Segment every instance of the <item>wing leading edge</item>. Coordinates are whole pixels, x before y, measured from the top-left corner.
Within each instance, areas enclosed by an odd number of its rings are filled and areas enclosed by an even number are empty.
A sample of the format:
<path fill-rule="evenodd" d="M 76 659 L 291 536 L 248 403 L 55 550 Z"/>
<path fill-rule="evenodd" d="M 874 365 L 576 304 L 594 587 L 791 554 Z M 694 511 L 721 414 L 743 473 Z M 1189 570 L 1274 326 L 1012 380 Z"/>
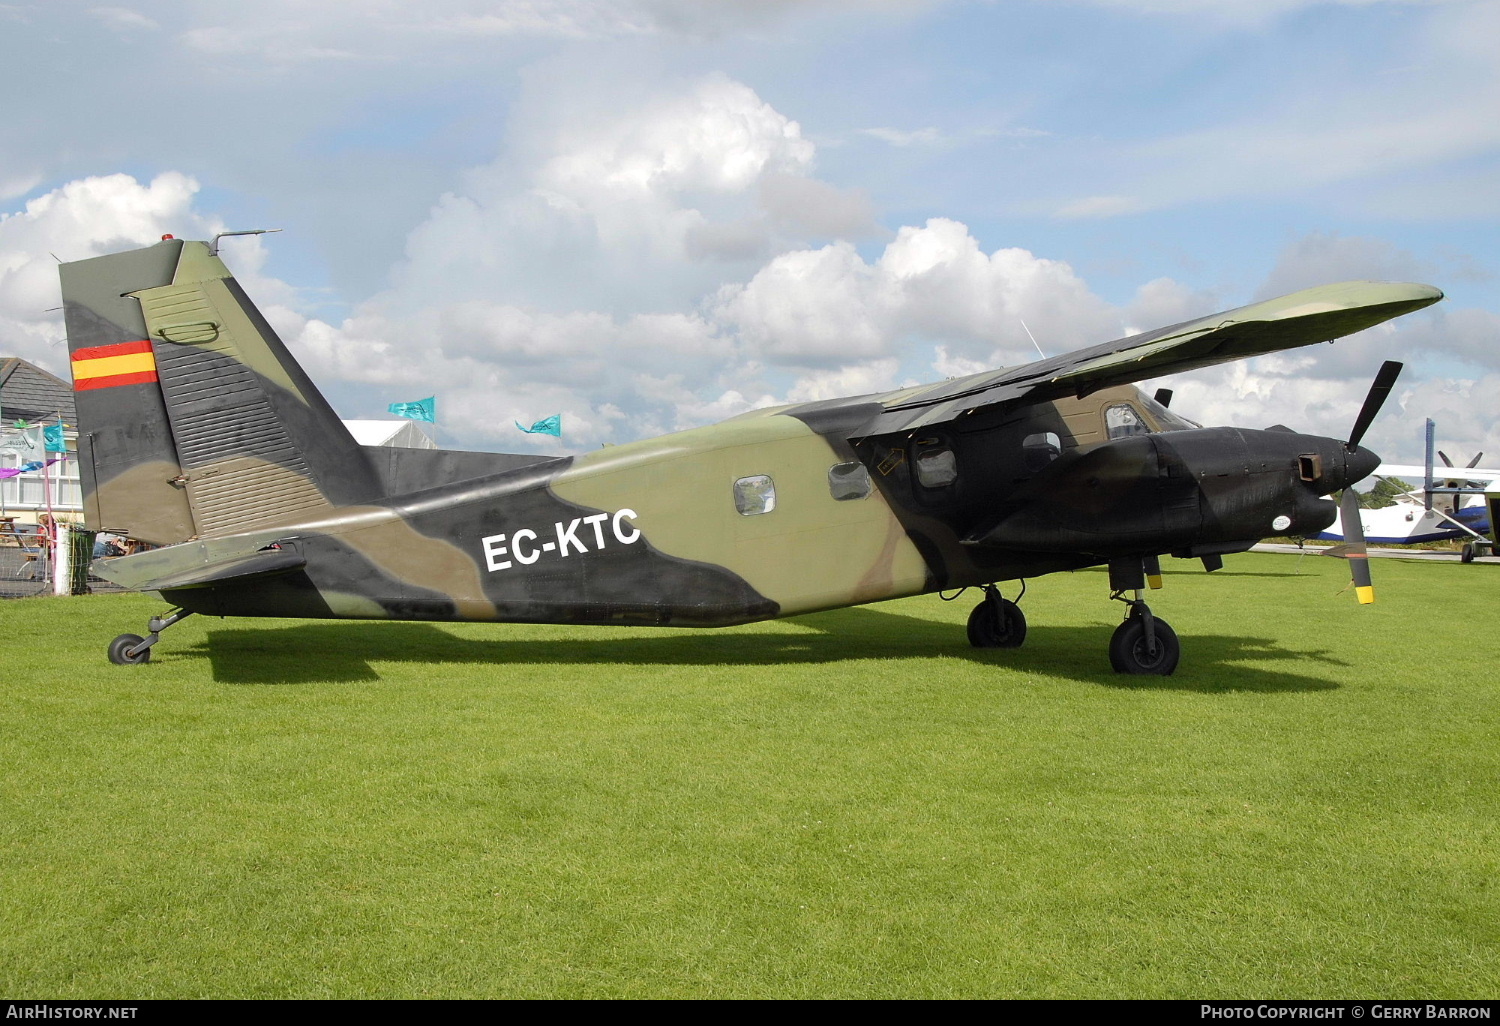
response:
<path fill-rule="evenodd" d="M 949 421 L 978 409 L 1017 402 L 1040 402 L 1067 395 L 1081 396 L 1103 388 L 1336 339 L 1438 302 L 1444 294 L 1432 286 L 1413 283 L 1349 282 L 1313 288 L 1021 366 L 985 372 L 879 397 L 885 409 L 861 434 L 873 434 L 907 430 Z"/>

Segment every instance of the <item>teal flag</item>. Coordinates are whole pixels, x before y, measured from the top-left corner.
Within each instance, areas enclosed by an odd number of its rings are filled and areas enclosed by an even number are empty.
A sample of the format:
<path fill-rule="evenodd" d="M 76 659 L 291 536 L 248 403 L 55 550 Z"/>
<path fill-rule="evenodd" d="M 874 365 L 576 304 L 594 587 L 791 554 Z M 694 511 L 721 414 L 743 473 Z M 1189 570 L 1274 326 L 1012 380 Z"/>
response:
<path fill-rule="evenodd" d="M 64 424 L 58 423 L 46 425 L 43 430 L 46 452 L 67 452 L 67 447 L 64 435 Z"/>
<path fill-rule="evenodd" d="M 400 417 L 432 423 L 435 423 L 435 397 L 430 397 L 419 401 L 391 403 L 388 407 L 388 411 Z"/>
<path fill-rule="evenodd" d="M 561 414 L 559 413 L 535 422 L 530 428 L 524 427 L 517 420 L 516 425 L 524 433 L 539 433 L 551 435 L 560 438 L 561 432 Z"/>

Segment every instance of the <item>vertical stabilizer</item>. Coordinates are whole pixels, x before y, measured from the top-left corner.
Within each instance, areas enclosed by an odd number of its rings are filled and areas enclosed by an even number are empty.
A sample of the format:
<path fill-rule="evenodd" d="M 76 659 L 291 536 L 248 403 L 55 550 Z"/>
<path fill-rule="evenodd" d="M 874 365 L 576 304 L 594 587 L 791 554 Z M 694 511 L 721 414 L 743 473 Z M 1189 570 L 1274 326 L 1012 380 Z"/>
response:
<path fill-rule="evenodd" d="M 90 440 L 84 480 L 90 526 L 124 529 L 135 536 L 162 542 L 233 534 L 330 507 L 372 500 L 381 492 L 368 458 L 210 247 L 201 242 L 171 240 L 146 249 L 62 266 L 62 274 L 82 437 Z M 99 324 L 116 328 L 105 345 L 88 344 L 103 339 Z M 139 523 L 143 514 L 164 519 L 162 526 Z M 92 461 L 92 490 L 87 464 Z"/>

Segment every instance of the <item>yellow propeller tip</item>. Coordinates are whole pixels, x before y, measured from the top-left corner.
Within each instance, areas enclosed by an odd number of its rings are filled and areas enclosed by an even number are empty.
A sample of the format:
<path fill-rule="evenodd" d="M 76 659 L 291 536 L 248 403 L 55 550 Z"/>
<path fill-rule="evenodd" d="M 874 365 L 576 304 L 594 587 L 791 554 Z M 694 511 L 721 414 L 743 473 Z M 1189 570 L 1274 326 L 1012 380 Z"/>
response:
<path fill-rule="evenodd" d="M 1360 604 L 1370 604 L 1375 601 L 1374 590 L 1372 586 L 1356 587 L 1357 598 Z"/>

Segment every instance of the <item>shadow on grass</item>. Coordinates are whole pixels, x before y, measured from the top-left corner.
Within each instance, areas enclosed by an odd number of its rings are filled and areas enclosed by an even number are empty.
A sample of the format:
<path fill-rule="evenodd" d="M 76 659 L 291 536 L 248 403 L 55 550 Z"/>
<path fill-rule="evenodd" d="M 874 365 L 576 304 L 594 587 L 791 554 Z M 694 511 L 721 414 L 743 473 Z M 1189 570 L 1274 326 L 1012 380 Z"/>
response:
<path fill-rule="evenodd" d="M 1333 689 L 1339 685 L 1323 678 L 1240 665 L 1237 661 L 1310 661 L 1344 666 L 1324 653 L 1288 651 L 1269 639 L 1210 635 L 1185 637 L 1183 667 L 1172 677 L 1117 675 L 1110 670 L 1106 653 L 1111 627 L 1031 627 L 1025 648 L 1014 650 L 976 650 L 967 645 L 963 626 L 863 608 L 850 608 L 802 616 L 789 621 L 811 631 L 795 633 L 749 629 L 661 634 L 645 628 L 632 637 L 590 637 L 589 628 L 576 628 L 576 636 L 550 639 L 480 640 L 456 636 L 434 624 L 353 622 L 306 624 L 281 629 L 241 628 L 210 631 L 206 640 L 181 655 L 209 658 L 216 682 L 240 684 L 282 684 L 373 681 L 381 678 L 371 663 L 388 662 L 574 665 L 670 665 L 677 666 L 821 664 L 856 659 L 909 660 L 948 657 L 1014 672 L 1056 676 L 1114 687 L 1187 690 L 1211 693 L 1234 691 L 1277 692 Z"/>

